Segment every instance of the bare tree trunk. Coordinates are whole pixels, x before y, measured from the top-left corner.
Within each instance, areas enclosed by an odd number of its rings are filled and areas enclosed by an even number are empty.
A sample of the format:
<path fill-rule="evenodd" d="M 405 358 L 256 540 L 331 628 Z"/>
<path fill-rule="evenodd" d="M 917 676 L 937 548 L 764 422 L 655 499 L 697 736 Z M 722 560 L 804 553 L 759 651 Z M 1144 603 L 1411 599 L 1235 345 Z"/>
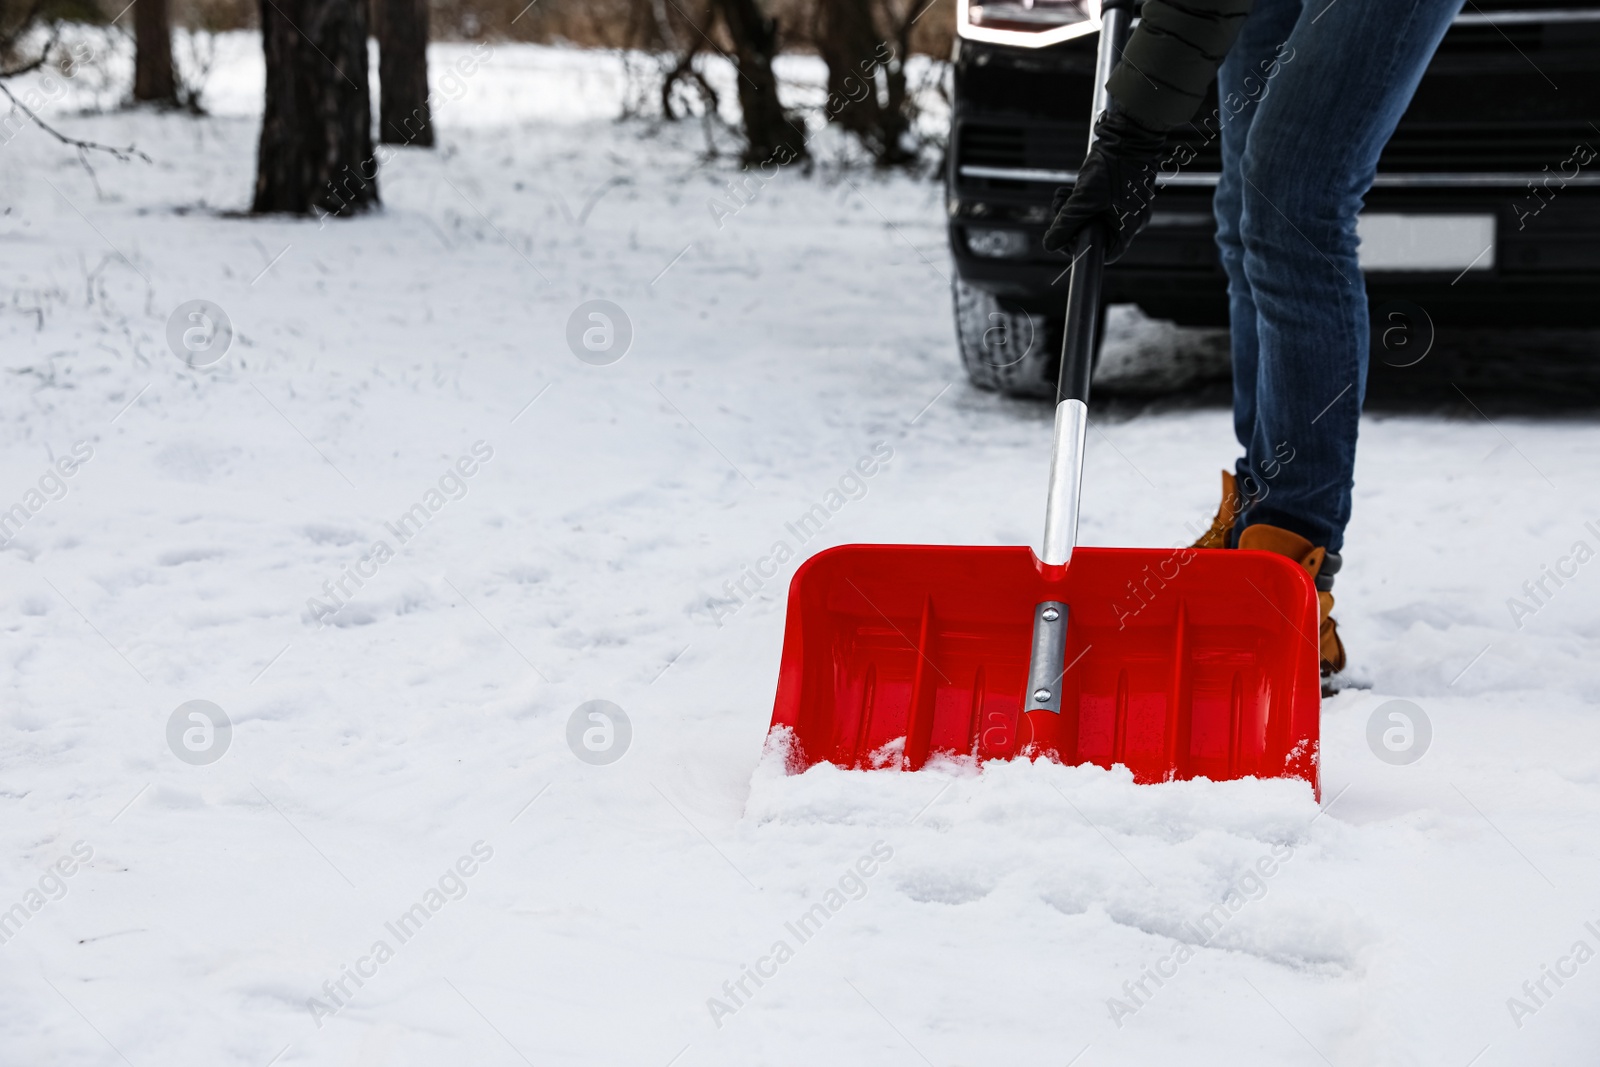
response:
<path fill-rule="evenodd" d="M 380 103 L 379 138 L 382 143 L 431 147 L 435 144 L 429 105 L 426 50 L 429 37 L 429 20 L 427 0 L 377 0 L 380 61 Z"/>
<path fill-rule="evenodd" d="M 763 12 L 758 0 L 713 0 L 713 7 L 720 15 L 733 43 L 746 145 L 743 155 L 744 163 L 755 165 L 774 160 L 781 166 L 806 155 L 806 136 L 784 110 L 779 99 L 772 61 L 777 51 L 777 23 Z"/>
<path fill-rule="evenodd" d="M 253 211 L 304 213 L 314 210 L 335 214 L 362 209 L 378 202 L 377 163 L 373 150 L 367 56 L 367 0 L 261 0 L 260 13 L 266 68 L 265 106 L 259 148 Z"/>
<path fill-rule="evenodd" d="M 167 0 L 135 0 L 133 5 L 136 53 L 133 98 L 137 101 L 155 102 L 172 106 L 178 103 L 172 56 L 171 27 Z"/>
<path fill-rule="evenodd" d="M 898 17 L 885 4 L 881 19 L 875 16 L 880 0 L 815 0 L 815 43 L 827 66 L 829 98 L 826 108 L 830 119 L 858 136 L 880 166 L 900 165 L 915 161 L 916 153 L 906 144 L 911 125 L 913 102 L 907 92 L 904 64 L 909 45 L 910 16 Z"/>

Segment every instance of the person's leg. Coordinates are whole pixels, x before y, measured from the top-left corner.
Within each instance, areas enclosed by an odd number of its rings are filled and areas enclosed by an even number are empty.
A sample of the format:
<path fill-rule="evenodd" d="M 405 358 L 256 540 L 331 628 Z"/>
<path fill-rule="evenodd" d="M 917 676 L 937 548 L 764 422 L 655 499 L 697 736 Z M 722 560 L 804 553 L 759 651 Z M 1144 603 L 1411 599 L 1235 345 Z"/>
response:
<path fill-rule="evenodd" d="M 1256 305 L 1244 267 L 1244 245 L 1239 231 L 1244 201 L 1240 167 L 1250 129 L 1260 103 L 1282 71 L 1283 57 L 1289 54 L 1286 43 L 1300 16 L 1304 0 L 1258 0 L 1218 74 L 1218 106 L 1215 114 L 1199 116 L 1190 128 L 1174 134 L 1174 140 L 1210 139 L 1220 125 L 1221 176 L 1213 201 L 1218 251 L 1228 281 L 1235 434 L 1247 453 L 1255 434 L 1258 351 Z M 1238 503 L 1224 499 L 1222 507 L 1229 515 L 1238 512 Z M 1250 480 L 1241 476 L 1240 495 L 1251 496 Z M 1235 475 L 1247 475 L 1244 460 L 1240 461 Z"/>
<path fill-rule="evenodd" d="M 1268 93 L 1259 101 L 1238 166 L 1242 267 L 1255 307 L 1254 411 L 1240 477 L 1248 474 L 1261 489 L 1241 518 L 1240 526 L 1265 523 L 1288 530 L 1335 554 L 1340 550 L 1349 513 L 1358 422 L 1366 385 L 1369 330 L 1365 286 L 1357 259 L 1356 220 L 1382 153 L 1441 38 L 1464 0 L 1316 0 L 1302 10 Z"/>

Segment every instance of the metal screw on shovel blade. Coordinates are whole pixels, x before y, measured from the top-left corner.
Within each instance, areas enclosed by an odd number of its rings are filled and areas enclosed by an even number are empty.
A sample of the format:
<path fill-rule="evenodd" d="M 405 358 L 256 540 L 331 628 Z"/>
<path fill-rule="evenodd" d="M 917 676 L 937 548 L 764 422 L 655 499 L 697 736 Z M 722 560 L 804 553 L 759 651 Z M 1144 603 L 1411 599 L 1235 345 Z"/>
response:
<path fill-rule="evenodd" d="M 1052 694 L 1051 690 L 1047 688 L 1038 688 L 1033 694 L 1034 700 L 1039 703 L 1045 703 L 1051 700 Z"/>
<path fill-rule="evenodd" d="M 1055 622 L 1059 617 L 1060 613 L 1055 607 L 1046 607 L 1041 614 L 1043 619 L 1048 622 Z"/>

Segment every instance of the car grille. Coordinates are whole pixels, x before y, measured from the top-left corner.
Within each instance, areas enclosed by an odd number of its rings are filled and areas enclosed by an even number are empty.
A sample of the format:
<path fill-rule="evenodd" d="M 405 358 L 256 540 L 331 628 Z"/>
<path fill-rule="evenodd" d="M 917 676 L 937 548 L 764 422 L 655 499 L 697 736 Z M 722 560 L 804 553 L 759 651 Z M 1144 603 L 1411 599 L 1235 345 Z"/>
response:
<path fill-rule="evenodd" d="M 1082 161 L 1087 135 L 1087 124 L 1048 127 L 1040 125 L 1019 126 L 967 123 L 959 131 L 958 162 L 964 165 L 1017 169 L 1072 170 Z"/>
<path fill-rule="evenodd" d="M 1506 125 L 1466 124 L 1443 126 L 1414 124 L 1400 127 L 1380 158 L 1379 174 L 1502 173 L 1539 174 L 1546 168 L 1555 173 L 1579 144 L 1600 145 L 1600 133 L 1582 121 L 1552 121 Z M 968 121 L 958 130 L 957 161 L 965 173 L 973 168 L 1071 173 L 1082 159 L 1088 131 L 1085 124 L 1023 125 L 994 124 Z M 1196 155 L 1182 170 L 1191 174 L 1216 173 L 1220 168 L 1219 141 L 1204 130 L 1185 128 L 1173 133 L 1172 144 L 1187 144 Z"/>
<path fill-rule="evenodd" d="M 1474 4 L 1447 34 L 1410 107 L 1380 159 L 1378 185 L 1449 184 L 1454 175 L 1479 179 L 1460 183 L 1523 187 L 1528 179 L 1560 172 L 1579 145 L 1600 146 L 1600 70 L 1593 57 L 1600 44 L 1600 0 L 1498 0 L 1487 15 Z M 1003 188 L 1008 184 L 1070 180 L 1082 158 L 1088 135 L 1086 116 L 1038 103 L 1060 94 L 1066 78 L 1082 76 L 1072 64 L 1090 58 L 1085 45 L 1083 57 L 1062 49 L 1054 93 L 1043 86 L 1051 78 L 1037 70 L 1006 66 L 1004 59 L 970 69 L 966 107 L 958 111 L 954 149 L 957 180 Z M 1194 123 L 1173 133 L 1172 144 L 1187 144 L 1193 153 L 1175 184 L 1212 184 L 1221 166 L 1214 91 Z M 1600 174 L 1587 167 L 1575 184 L 1600 184 Z"/>
<path fill-rule="evenodd" d="M 1555 172 L 1580 143 L 1600 141 L 1595 130 L 1579 120 L 1508 125 L 1415 126 L 1399 130 L 1380 158 L 1379 171 L 1455 171 L 1498 170 L 1537 173 L 1546 167 Z"/>

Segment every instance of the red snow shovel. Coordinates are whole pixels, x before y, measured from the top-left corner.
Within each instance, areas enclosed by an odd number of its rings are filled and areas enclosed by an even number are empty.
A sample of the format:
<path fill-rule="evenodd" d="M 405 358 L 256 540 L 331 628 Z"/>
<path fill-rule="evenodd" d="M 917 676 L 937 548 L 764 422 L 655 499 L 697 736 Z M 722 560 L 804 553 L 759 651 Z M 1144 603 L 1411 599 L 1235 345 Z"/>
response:
<path fill-rule="evenodd" d="M 998 759 L 1042 756 L 1067 764 L 1125 765 L 1141 784 L 1191 778 L 1293 777 L 1317 786 L 1320 691 L 1317 597 L 1309 575 L 1285 556 L 1242 550 L 1075 548 L 1089 385 L 1103 270 L 1103 234 L 1092 227 L 1073 252 L 1042 555 L 1026 547 L 844 545 L 807 559 L 792 579 L 772 733 L 786 735 L 792 771 L 825 761 L 846 767 L 918 770 L 937 755 Z M 1102 13 L 1096 86 L 1103 86 L 1128 34 L 1129 11 L 1107 2 Z M 1097 90 L 1092 117 L 1104 110 L 1104 90 Z"/>

